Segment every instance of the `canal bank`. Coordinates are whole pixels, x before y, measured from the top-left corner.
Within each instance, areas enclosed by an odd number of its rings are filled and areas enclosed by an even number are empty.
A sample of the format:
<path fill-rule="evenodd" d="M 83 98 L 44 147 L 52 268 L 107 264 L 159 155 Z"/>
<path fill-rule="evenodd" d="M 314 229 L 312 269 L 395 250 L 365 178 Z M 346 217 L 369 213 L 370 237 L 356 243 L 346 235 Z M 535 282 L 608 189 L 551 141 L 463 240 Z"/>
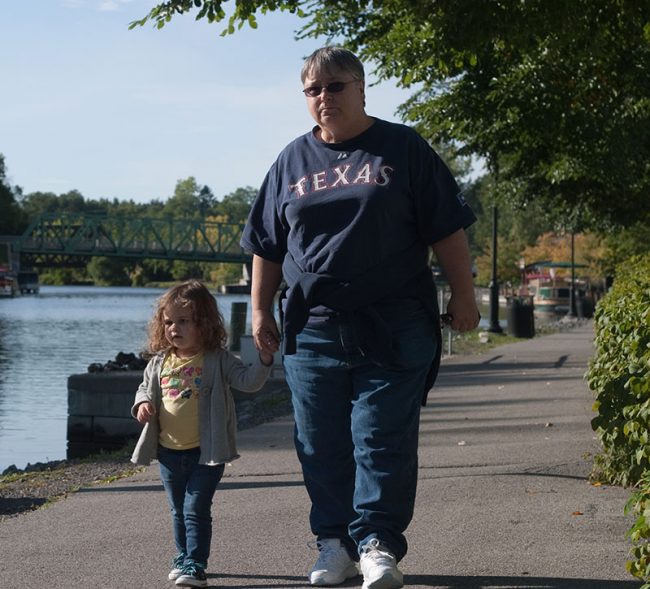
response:
<path fill-rule="evenodd" d="M 71 375 L 85 373 L 89 365 L 115 357 L 120 351 L 137 353 L 144 349 L 147 337 L 147 324 L 153 314 L 155 301 L 166 289 L 153 288 L 71 286 L 43 286 L 38 294 L 0 300 L 0 367 L 5 369 L 0 371 L 0 473 L 13 464 L 21 470 L 28 464 L 66 459 L 68 406 L 67 382 Z M 232 302 L 248 302 L 251 297 L 217 294 L 217 301 L 229 326 Z"/>

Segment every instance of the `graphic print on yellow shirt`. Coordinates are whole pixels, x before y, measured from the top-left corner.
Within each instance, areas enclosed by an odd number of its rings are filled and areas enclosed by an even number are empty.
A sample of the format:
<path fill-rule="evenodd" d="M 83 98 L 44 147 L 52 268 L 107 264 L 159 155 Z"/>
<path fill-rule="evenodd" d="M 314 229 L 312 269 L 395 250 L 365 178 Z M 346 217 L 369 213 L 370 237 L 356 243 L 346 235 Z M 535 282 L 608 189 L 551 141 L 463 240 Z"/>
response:
<path fill-rule="evenodd" d="M 167 448 L 178 450 L 194 448 L 199 446 L 199 423 L 198 414 L 203 362 L 203 357 L 201 353 L 189 358 L 179 358 L 171 351 L 164 360 L 160 378 L 162 393 L 162 400 L 159 416 L 160 434 L 159 441 L 161 445 Z"/>

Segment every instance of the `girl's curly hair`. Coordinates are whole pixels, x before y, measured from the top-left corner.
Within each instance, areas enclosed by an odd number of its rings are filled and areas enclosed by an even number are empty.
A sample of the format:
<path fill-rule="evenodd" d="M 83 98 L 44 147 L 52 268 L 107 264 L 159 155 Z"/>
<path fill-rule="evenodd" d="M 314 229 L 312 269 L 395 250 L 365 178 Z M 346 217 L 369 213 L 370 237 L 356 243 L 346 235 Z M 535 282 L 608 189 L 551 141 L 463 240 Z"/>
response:
<path fill-rule="evenodd" d="M 165 337 L 163 313 L 168 307 L 177 306 L 190 310 L 192 318 L 200 333 L 204 350 L 226 349 L 227 335 L 223 317 L 218 308 L 215 298 L 201 282 L 196 280 L 188 280 L 172 288 L 166 292 L 158 299 L 155 313 L 149 324 L 148 350 L 152 355 L 171 348 L 170 344 Z"/>

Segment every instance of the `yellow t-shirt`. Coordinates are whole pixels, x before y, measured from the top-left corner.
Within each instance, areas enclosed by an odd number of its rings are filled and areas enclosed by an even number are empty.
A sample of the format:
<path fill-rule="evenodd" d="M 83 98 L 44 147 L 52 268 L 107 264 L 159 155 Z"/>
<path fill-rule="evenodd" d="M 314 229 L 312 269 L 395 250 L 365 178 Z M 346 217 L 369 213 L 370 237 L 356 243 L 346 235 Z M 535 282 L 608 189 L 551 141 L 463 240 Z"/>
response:
<path fill-rule="evenodd" d="M 168 449 L 183 450 L 198 447 L 200 443 L 199 434 L 199 393 L 201 386 L 203 359 L 202 352 L 189 358 L 179 358 L 171 351 L 164 360 L 161 372 L 160 381 L 162 392 L 162 401 L 158 418 L 160 428 L 159 443 Z"/>

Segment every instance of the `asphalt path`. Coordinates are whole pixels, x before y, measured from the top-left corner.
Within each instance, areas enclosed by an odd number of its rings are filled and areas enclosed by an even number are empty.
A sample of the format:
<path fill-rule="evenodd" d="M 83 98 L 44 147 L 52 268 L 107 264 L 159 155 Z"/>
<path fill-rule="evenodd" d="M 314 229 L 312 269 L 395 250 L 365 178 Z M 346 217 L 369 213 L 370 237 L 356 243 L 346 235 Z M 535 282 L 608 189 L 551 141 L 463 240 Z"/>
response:
<path fill-rule="evenodd" d="M 592 396 L 583 378 L 592 352 L 592 323 L 586 322 L 566 331 L 494 348 L 481 355 L 445 358 L 440 376 L 421 418 L 419 485 L 415 516 L 407 534 L 410 550 L 401 564 L 407 587 L 443 589 L 637 589 L 642 585 L 626 572 L 625 563 L 630 546 L 625 534 L 632 521 L 622 514 L 629 490 L 590 484 L 588 477 L 598 443 L 590 427 Z M 86 488 L 47 508 L 0 522 L 0 588 L 169 588 L 175 585 L 166 579 L 173 550 L 170 519 L 156 464 L 137 475 L 105 485 Z M 212 554 L 208 571 L 209 587 L 284 588 L 308 587 L 306 575 L 316 557 L 307 520 L 309 505 L 292 444 L 292 418 L 284 417 L 239 433 L 241 458 L 228 467 L 215 497 Z M 341 587 L 361 587 L 360 576 Z"/>

